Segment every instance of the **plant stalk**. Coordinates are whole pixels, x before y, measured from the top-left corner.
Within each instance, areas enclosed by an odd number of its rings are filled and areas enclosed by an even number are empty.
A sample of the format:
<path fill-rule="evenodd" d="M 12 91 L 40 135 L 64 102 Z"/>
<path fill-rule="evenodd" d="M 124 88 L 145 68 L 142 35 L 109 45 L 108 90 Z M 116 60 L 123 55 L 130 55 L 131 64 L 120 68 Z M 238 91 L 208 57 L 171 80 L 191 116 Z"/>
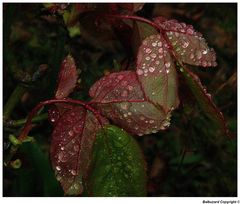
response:
<path fill-rule="evenodd" d="M 15 107 L 18 103 L 22 96 L 25 92 L 25 88 L 19 85 L 17 85 L 17 86 L 13 92 L 12 93 L 4 107 L 3 112 L 3 120 L 5 120 L 9 119 L 10 116 Z"/>

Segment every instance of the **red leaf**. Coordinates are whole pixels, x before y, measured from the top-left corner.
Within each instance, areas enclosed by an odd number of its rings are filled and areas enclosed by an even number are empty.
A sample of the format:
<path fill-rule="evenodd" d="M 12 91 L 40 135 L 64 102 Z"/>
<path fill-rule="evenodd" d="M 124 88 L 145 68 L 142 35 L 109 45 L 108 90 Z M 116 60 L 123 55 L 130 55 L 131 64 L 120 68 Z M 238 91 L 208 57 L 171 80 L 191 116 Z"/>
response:
<path fill-rule="evenodd" d="M 167 112 L 177 107 L 179 102 L 177 91 L 177 76 L 175 67 L 175 63 L 168 50 L 168 45 L 161 35 L 152 35 L 146 38 L 143 42 L 139 49 L 137 60 L 137 72 L 139 80 L 143 88 L 146 98 L 147 98 L 154 103 L 159 105 Z"/>
<path fill-rule="evenodd" d="M 136 73 L 131 71 L 122 71 L 124 72 L 114 73 L 104 77 L 98 81 L 91 87 L 90 91 L 90 95 L 94 99 L 90 102 L 93 103 L 102 114 L 110 119 L 130 133 L 140 135 L 154 133 L 158 131 L 166 128 L 169 126 L 170 116 L 171 111 L 165 112 L 160 106 L 153 103 L 146 98 L 137 77 Z"/>
<path fill-rule="evenodd" d="M 177 58 L 184 63 L 186 63 L 192 65 L 207 67 L 213 66 L 217 66 L 216 60 L 216 56 L 215 51 L 211 48 L 209 48 L 205 40 L 202 36 L 202 34 L 195 31 L 191 25 L 187 25 L 184 23 L 179 23 L 178 21 L 174 20 L 167 20 L 161 17 L 159 17 L 154 19 L 154 22 L 161 26 L 162 29 L 166 32 L 167 36 L 173 47 L 176 52 Z"/>
<path fill-rule="evenodd" d="M 57 99 L 61 99 L 66 97 L 72 92 L 76 85 L 78 76 L 74 59 L 69 55 L 63 60 L 58 78 L 58 83 L 57 90 L 55 96 Z"/>
<path fill-rule="evenodd" d="M 82 107 L 76 106 L 72 106 L 72 108 L 65 111 L 58 120 L 55 126 L 54 130 L 52 134 L 51 151 L 51 159 L 53 168 L 54 168 L 57 179 L 61 184 L 65 193 L 69 195 L 78 195 L 82 193 L 83 189 L 82 181 L 86 179 L 90 161 L 92 148 L 95 138 L 97 132 L 101 127 L 96 117 L 89 111 Z M 107 124 L 107 121 L 103 118 L 101 118 L 101 124 Z"/>

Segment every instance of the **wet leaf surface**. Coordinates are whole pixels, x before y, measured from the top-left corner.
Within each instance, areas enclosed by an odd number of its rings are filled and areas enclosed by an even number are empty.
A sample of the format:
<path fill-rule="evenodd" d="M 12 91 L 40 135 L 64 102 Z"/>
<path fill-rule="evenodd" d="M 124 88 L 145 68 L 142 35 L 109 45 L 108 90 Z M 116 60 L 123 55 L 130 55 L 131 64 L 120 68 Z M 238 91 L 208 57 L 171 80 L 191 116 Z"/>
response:
<path fill-rule="evenodd" d="M 136 71 L 140 82 L 145 94 L 146 98 L 158 105 L 162 107 L 165 112 L 175 109 L 179 105 L 178 93 L 177 78 L 175 66 L 175 63 L 169 52 L 167 43 L 161 35 L 152 35 L 148 37 L 143 41 L 141 46 L 140 46 L 137 58 L 137 67 Z"/>
<path fill-rule="evenodd" d="M 204 38 L 203 38 L 201 33 L 195 31 L 191 25 L 186 25 L 185 23 L 181 23 L 175 20 L 167 20 L 161 17 L 159 17 L 154 19 L 155 23 L 156 23 L 161 26 L 163 30 L 164 30 L 176 53 L 177 57 L 181 62 L 186 63 L 191 65 L 200 66 L 206 67 L 217 66 L 216 59 L 216 55 L 215 51 L 211 48 L 209 48 Z"/>
<path fill-rule="evenodd" d="M 136 73 L 132 71 L 124 71 L 117 73 L 113 73 L 103 78 L 98 81 L 91 87 L 90 91 L 90 95 L 93 99 L 91 102 L 104 116 L 112 120 L 116 124 L 123 128 L 130 133 L 140 135 L 155 133 L 160 130 L 166 129 L 170 124 L 170 120 L 171 112 L 165 112 L 161 106 L 156 105 L 145 97 L 144 93 L 138 80 Z"/>
<path fill-rule="evenodd" d="M 133 137 L 129 135 L 124 131 L 115 126 L 109 125 L 104 127 L 97 135 L 93 150 L 93 157 L 91 165 L 92 170 L 91 171 L 89 179 L 89 189 L 90 195 L 94 196 L 109 197 L 117 196 L 132 197 L 142 196 L 146 196 L 146 166 L 143 156 L 139 147 Z"/>
<path fill-rule="evenodd" d="M 96 134 L 99 129 L 101 129 L 101 125 L 95 116 L 90 112 L 86 110 L 82 107 L 72 107 L 72 109 L 66 111 L 62 114 L 54 128 L 52 135 L 51 148 L 50 152 L 52 163 L 53 168 L 57 179 L 61 184 L 66 195 L 80 195 L 83 191 L 83 180 L 86 179 L 90 161 L 91 161 L 91 153 Z M 104 119 L 102 119 L 102 125 L 108 122 Z"/>

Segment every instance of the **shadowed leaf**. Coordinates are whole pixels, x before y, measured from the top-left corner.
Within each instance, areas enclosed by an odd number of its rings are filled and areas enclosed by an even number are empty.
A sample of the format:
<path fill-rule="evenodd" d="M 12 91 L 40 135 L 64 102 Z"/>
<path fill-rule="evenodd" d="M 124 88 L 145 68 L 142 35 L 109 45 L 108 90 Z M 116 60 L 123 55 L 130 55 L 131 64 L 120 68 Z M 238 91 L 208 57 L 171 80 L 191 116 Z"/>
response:
<path fill-rule="evenodd" d="M 211 97 L 211 96 L 203 86 L 198 76 L 196 75 L 187 68 L 182 68 L 181 66 L 180 70 L 184 77 L 189 87 L 197 101 L 203 111 L 207 117 L 213 121 L 218 127 L 221 131 L 221 132 L 227 136 L 229 136 L 229 130 L 228 130 L 226 122 L 223 115 L 214 103 Z"/>
<path fill-rule="evenodd" d="M 143 156 L 139 147 L 134 139 L 125 132 L 115 126 L 109 125 L 104 127 L 97 135 L 93 150 L 93 157 L 91 165 L 92 170 L 90 175 L 89 184 L 89 189 L 90 193 L 94 196 L 146 196 L 146 172 L 145 162 Z"/>

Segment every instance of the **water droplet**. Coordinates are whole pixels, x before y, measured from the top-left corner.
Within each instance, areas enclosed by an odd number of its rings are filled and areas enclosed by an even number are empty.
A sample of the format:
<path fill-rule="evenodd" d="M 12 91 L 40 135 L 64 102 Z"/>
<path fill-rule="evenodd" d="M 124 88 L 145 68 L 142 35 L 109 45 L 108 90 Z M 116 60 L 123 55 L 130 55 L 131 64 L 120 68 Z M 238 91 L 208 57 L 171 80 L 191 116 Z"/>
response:
<path fill-rule="evenodd" d="M 150 60 L 150 57 L 147 57 L 144 59 L 149 60 Z"/>
<path fill-rule="evenodd" d="M 207 62 L 205 61 L 203 61 L 202 64 L 203 67 L 206 67 L 207 66 Z"/>
<path fill-rule="evenodd" d="M 130 112 L 128 112 L 129 117 L 131 115 L 133 114 Z"/>
<path fill-rule="evenodd" d="M 150 67 L 149 70 L 149 72 L 154 72 L 155 68 L 154 67 Z"/>
<path fill-rule="evenodd" d="M 62 147 L 61 146 L 61 150 L 64 150 L 66 148 Z"/>
<path fill-rule="evenodd" d="M 152 44 L 153 47 L 157 46 L 157 44 L 158 43 L 154 42 Z"/>
<path fill-rule="evenodd" d="M 128 115 L 127 113 L 123 113 L 125 114 L 123 115 L 125 118 L 129 116 Z"/>
<path fill-rule="evenodd" d="M 181 32 L 184 33 L 185 33 L 185 30 L 184 29 L 180 29 Z"/>
<path fill-rule="evenodd" d="M 55 122 L 55 118 L 51 118 L 51 122 L 55 123 L 53 122 Z"/>
<path fill-rule="evenodd" d="M 203 58 L 202 57 L 202 52 L 198 50 L 197 50 L 196 54 L 196 58 L 199 59 Z"/>
<path fill-rule="evenodd" d="M 188 34 L 193 34 L 194 31 L 192 30 L 194 29 L 188 28 L 187 31 Z"/>
<path fill-rule="evenodd" d="M 152 124 L 155 122 L 154 120 L 150 120 L 149 123 Z"/>
<path fill-rule="evenodd" d="M 59 175 L 56 176 L 57 181 L 59 181 L 63 178 Z"/>
<path fill-rule="evenodd" d="M 157 93 L 153 92 L 152 91 L 152 95 L 155 95 Z"/>
<path fill-rule="evenodd" d="M 129 83 L 127 81 L 123 81 L 122 80 L 121 85 L 125 86 Z"/>
<path fill-rule="evenodd" d="M 194 58 L 194 54 L 192 52 L 190 55 L 190 59 L 193 59 Z"/>
<path fill-rule="evenodd" d="M 153 58 L 156 58 L 157 55 L 154 53 L 153 52 L 150 56 Z"/>
<path fill-rule="evenodd" d="M 151 54 L 151 49 L 149 48 L 147 48 L 145 52 L 149 54 L 150 52 Z"/>
<path fill-rule="evenodd" d="M 143 71 L 139 69 L 138 68 L 137 73 L 138 75 L 142 75 L 143 73 Z"/>
<path fill-rule="evenodd" d="M 207 49 L 206 49 L 202 51 L 202 54 L 206 55 L 208 51 Z"/>
<path fill-rule="evenodd" d="M 171 65 L 171 63 L 170 62 L 166 62 L 165 65 L 168 69 Z"/>
<path fill-rule="evenodd" d="M 60 152 L 58 155 L 58 159 L 62 162 L 66 162 L 67 160 L 66 154 L 64 152 Z"/>
<path fill-rule="evenodd" d="M 69 136 L 73 136 L 74 134 L 75 133 L 71 130 L 68 132 Z"/>
<path fill-rule="evenodd" d="M 60 166 L 56 166 L 56 170 L 59 171 L 61 170 L 61 167 Z"/>
<path fill-rule="evenodd" d="M 143 70 L 145 74 L 146 73 L 148 72 L 148 69 L 145 69 Z"/>
<path fill-rule="evenodd" d="M 77 174 L 76 170 L 72 169 L 71 172 L 71 174 L 75 176 L 76 174 L 77 176 Z"/>
<path fill-rule="evenodd" d="M 155 61 L 155 64 L 158 65 L 160 64 L 160 61 L 156 60 L 158 61 Z"/>
<path fill-rule="evenodd" d="M 170 71 L 169 69 L 166 69 L 166 70 L 167 75 Z"/>
<path fill-rule="evenodd" d="M 189 42 L 187 41 L 185 41 L 182 46 L 183 48 L 187 48 L 189 44 Z"/>
<path fill-rule="evenodd" d="M 133 86 L 129 85 L 128 84 L 128 89 L 129 91 L 133 90 Z"/>
<path fill-rule="evenodd" d="M 157 45 L 160 47 L 162 46 L 162 42 L 160 40 L 160 43 L 159 41 Z"/>
<path fill-rule="evenodd" d="M 125 77 L 123 75 L 119 75 L 116 77 L 120 80 L 121 80 Z"/>
<path fill-rule="evenodd" d="M 128 95 L 128 91 L 127 90 L 123 90 L 123 92 L 121 94 L 122 97 L 127 97 Z"/>
<path fill-rule="evenodd" d="M 158 52 L 161 54 L 163 53 L 163 48 L 159 48 Z"/>

